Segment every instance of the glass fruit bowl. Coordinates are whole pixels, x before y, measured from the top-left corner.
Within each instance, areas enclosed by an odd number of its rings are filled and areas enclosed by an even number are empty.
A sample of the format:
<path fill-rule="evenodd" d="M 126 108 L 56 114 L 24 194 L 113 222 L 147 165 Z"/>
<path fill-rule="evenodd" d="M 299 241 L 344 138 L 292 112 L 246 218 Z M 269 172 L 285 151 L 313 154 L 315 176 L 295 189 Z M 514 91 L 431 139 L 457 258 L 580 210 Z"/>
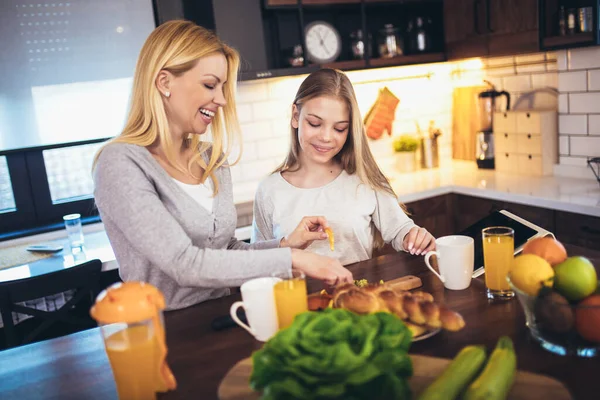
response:
<path fill-rule="evenodd" d="M 583 304 L 570 304 L 555 292 L 551 291 L 539 297 L 529 295 L 513 285 L 509 274 L 507 280 L 511 288 L 515 292 L 524 311 L 526 319 L 526 324 L 530 331 L 532 336 L 545 350 L 561 355 L 569 355 L 581 357 L 595 357 L 600 355 L 600 301 L 593 305 Z M 592 297 L 600 297 L 597 291 Z"/>

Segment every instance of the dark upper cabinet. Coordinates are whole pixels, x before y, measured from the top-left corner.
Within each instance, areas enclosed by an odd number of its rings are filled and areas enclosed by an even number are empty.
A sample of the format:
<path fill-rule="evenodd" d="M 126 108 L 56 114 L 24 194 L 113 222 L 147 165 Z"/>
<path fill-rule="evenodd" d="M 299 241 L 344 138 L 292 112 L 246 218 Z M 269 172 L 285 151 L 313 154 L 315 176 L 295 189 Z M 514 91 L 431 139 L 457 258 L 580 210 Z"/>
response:
<path fill-rule="evenodd" d="M 486 15 L 487 27 L 489 32 L 488 40 L 489 56 L 521 53 L 534 52 L 539 50 L 539 30 L 537 0 L 487 0 L 486 6 L 489 10 Z"/>
<path fill-rule="evenodd" d="M 600 34 L 598 20 L 600 0 L 538 0 L 539 13 L 540 17 L 540 32 L 541 48 L 544 50 L 550 50 L 582 47 L 600 44 Z M 587 14 L 588 18 L 584 18 L 585 23 L 582 25 L 580 21 L 580 10 Z M 572 24 L 569 23 L 571 12 L 573 16 L 571 19 Z M 564 22 L 563 29 L 561 29 L 561 20 Z"/>
<path fill-rule="evenodd" d="M 487 30 L 484 23 L 483 0 L 444 0 L 444 30 L 447 56 L 450 60 L 474 57 L 484 56 L 488 54 L 487 43 Z"/>
<path fill-rule="evenodd" d="M 444 0 L 444 16 L 446 48 L 449 59 L 458 59 L 472 57 L 505 55 L 539 51 L 539 41 L 537 0 Z"/>

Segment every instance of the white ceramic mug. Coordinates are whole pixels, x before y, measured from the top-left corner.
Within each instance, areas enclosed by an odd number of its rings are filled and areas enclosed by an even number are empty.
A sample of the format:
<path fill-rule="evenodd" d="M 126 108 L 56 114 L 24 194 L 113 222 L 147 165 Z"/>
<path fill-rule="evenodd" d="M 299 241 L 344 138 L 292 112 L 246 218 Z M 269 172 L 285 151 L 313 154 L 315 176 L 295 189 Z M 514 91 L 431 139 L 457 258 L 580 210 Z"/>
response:
<path fill-rule="evenodd" d="M 241 291 L 242 301 L 235 302 L 230 309 L 230 315 L 235 322 L 250 333 L 259 341 L 266 341 L 274 335 L 278 330 L 278 321 L 274 295 L 273 286 L 282 279 L 274 277 L 265 277 L 251 280 L 244 283 L 241 287 Z M 242 322 L 237 315 L 237 311 L 239 307 L 244 307 L 249 326 Z"/>
<path fill-rule="evenodd" d="M 454 235 L 442 237 L 436 239 L 436 251 L 430 251 L 425 256 L 425 262 L 427 266 L 444 284 L 447 289 L 456 290 L 462 290 L 469 287 L 472 277 L 474 266 L 474 239 L 468 236 Z M 438 265 L 440 273 L 438 274 L 431 265 L 429 259 L 434 253 L 437 257 Z"/>

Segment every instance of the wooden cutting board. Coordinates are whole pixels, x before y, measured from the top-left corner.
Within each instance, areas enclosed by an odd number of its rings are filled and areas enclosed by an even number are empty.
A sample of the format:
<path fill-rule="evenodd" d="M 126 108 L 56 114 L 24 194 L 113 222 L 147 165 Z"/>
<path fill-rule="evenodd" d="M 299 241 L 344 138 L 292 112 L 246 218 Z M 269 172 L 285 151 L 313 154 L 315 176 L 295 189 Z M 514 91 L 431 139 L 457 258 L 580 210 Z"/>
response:
<path fill-rule="evenodd" d="M 479 127 L 479 108 L 477 95 L 490 88 L 487 86 L 470 86 L 468 87 L 461 87 L 454 89 L 453 93 L 452 116 L 452 158 L 463 160 L 475 160 L 476 156 L 476 134 Z"/>
<path fill-rule="evenodd" d="M 522 371 L 518 371 L 515 382 L 508 397 L 512 400 L 526 400 L 539 399 L 568 400 L 572 398 L 568 390 L 561 382 L 546 376 Z M 256 400 L 260 397 L 258 393 L 252 391 L 249 386 L 249 379 L 252 369 L 252 362 L 251 358 L 246 358 L 235 365 L 226 375 L 220 384 L 218 390 L 218 396 L 220 400 Z M 413 365 L 413 377 L 408 381 L 414 398 L 419 394 L 441 374 L 451 360 L 419 355 L 410 355 Z"/>

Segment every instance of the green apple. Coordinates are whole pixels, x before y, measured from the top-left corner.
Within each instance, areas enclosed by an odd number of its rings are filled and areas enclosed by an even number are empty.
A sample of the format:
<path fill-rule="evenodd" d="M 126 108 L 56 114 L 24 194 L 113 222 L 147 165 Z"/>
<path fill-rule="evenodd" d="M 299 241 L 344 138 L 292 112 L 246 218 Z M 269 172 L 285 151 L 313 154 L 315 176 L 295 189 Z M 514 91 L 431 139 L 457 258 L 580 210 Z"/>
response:
<path fill-rule="evenodd" d="M 596 291 L 598 284 L 597 273 L 592 263 L 587 258 L 579 256 L 574 256 L 568 258 L 563 262 L 554 267 L 555 276 L 554 281 L 554 288 L 561 294 L 566 297 L 569 301 L 576 302 L 590 295 Z"/>

